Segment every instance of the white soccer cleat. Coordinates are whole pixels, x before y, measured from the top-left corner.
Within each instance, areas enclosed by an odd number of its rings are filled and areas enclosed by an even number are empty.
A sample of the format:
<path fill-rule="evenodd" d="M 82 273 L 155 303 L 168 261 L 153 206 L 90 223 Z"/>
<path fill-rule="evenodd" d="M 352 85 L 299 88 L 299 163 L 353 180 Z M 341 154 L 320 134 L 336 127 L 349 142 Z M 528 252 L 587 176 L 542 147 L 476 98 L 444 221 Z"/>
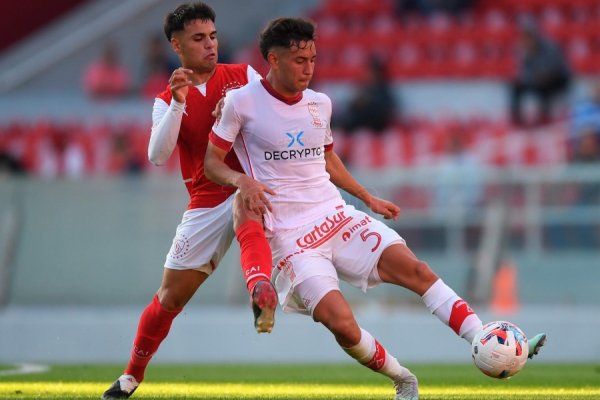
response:
<path fill-rule="evenodd" d="M 418 400 L 419 397 L 418 392 L 418 381 L 415 375 L 411 374 L 408 377 L 400 378 L 394 381 L 394 385 L 396 392 L 395 400 Z"/>

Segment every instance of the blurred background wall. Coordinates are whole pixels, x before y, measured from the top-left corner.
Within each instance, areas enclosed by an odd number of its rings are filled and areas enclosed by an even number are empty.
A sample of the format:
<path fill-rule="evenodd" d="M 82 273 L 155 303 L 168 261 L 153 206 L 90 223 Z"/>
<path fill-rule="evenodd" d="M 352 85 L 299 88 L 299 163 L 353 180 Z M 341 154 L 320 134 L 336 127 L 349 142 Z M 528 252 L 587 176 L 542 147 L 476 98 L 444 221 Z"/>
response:
<path fill-rule="evenodd" d="M 222 0 L 211 3 L 217 13 L 221 62 L 248 62 L 264 75 L 266 66 L 257 49 L 257 34 L 270 18 L 286 15 L 311 17 L 318 25 L 318 60 L 313 87 L 328 94 L 334 101 L 333 129 L 337 152 L 365 186 L 402 206 L 402 218 L 389 224 L 403 236 L 414 251 L 481 312 L 485 319 L 511 319 L 530 333 L 545 329 L 551 336 L 545 360 L 600 360 L 600 347 L 578 345 L 600 328 L 600 63 L 600 3 L 596 0 L 322 0 L 318 1 Z M 0 362 L 125 361 L 139 314 L 159 285 L 164 258 L 187 202 L 175 155 L 166 167 L 153 167 L 146 159 L 154 95 L 163 90 L 177 61 L 162 33 L 163 16 L 180 4 L 176 1 L 140 0 L 58 0 L 51 2 L 26 0 L 6 5 L 0 21 L 5 31 L 0 46 Z M 234 245 L 217 272 L 199 291 L 156 357 L 166 361 L 294 361 L 345 360 L 326 333 L 305 317 L 280 315 L 274 333 L 267 338 L 254 335 Z M 418 297 L 398 288 L 380 287 L 366 295 L 345 286 L 360 320 L 402 357 L 412 360 L 469 360 L 468 351 L 420 305 Z M 98 89 L 90 72 L 91 65 L 109 56 L 121 71 L 109 92 Z M 297 350 L 285 354 L 273 350 L 292 342 Z M 222 346 L 193 345 L 198 342 L 218 341 Z"/>

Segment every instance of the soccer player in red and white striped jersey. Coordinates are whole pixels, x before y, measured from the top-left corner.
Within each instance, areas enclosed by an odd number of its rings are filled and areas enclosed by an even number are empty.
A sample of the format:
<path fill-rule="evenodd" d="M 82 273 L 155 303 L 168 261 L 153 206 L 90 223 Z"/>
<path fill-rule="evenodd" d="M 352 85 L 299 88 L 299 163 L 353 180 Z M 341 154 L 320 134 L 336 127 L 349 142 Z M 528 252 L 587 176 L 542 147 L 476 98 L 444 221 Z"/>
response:
<path fill-rule="evenodd" d="M 162 282 L 154 298 L 141 315 L 129 362 L 123 373 L 103 395 L 103 399 L 129 398 L 143 380 L 146 367 L 169 331 L 173 320 L 180 312 L 200 286 L 216 268 L 236 235 L 240 243 L 242 268 L 251 297 L 257 332 L 271 332 L 278 297 L 270 281 L 271 273 L 271 252 L 262 227 L 262 214 L 247 211 L 243 206 L 233 210 L 234 204 L 243 204 L 235 198 L 235 187 L 225 187 L 208 180 L 204 174 L 204 156 L 208 142 L 208 136 L 215 119 L 212 113 L 227 91 L 246 85 L 250 81 L 261 79 L 260 75 L 248 65 L 217 64 L 218 45 L 214 11 L 204 3 L 182 4 L 165 17 L 165 33 L 183 66 L 174 71 L 165 90 L 156 97 L 152 114 L 153 124 L 148 153 L 150 161 L 156 165 L 163 165 L 178 147 L 182 177 L 190 196 L 190 202 L 176 231 L 171 248 L 166 258 Z M 225 161 L 229 167 L 237 171 L 242 171 L 236 156 L 232 153 Z"/>

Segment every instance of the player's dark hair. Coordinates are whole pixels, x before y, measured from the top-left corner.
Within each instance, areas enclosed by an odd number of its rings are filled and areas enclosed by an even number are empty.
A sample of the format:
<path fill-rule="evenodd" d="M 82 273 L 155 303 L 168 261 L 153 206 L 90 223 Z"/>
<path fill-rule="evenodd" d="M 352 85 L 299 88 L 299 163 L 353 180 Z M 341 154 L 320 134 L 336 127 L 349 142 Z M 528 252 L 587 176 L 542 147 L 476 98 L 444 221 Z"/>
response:
<path fill-rule="evenodd" d="M 191 21 L 198 19 L 205 21 L 209 20 L 215 23 L 216 15 L 213 9 L 208 5 L 202 2 L 198 2 L 194 3 L 183 3 L 165 17 L 164 27 L 164 31 L 167 38 L 170 41 L 173 34 L 175 32 L 184 30 L 186 24 Z"/>
<path fill-rule="evenodd" d="M 263 57 L 266 61 L 268 53 L 272 48 L 277 47 L 291 48 L 292 46 L 297 45 L 301 42 L 311 41 L 315 41 L 315 26 L 311 21 L 300 18 L 280 18 L 272 20 L 260 34 L 260 49 Z"/>

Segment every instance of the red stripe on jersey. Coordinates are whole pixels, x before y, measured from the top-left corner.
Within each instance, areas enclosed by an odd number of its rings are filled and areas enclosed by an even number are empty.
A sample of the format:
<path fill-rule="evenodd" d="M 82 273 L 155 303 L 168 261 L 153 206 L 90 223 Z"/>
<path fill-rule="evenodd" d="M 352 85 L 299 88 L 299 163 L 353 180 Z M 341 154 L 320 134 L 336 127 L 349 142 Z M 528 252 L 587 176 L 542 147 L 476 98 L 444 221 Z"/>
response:
<path fill-rule="evenodd" d="M 380 370 L 384 366 L 386 358 L 386 350 L 380 344 L 376 339 L 375 341 L 375 354 L 369 362 L 365 364 L 365 366 L 375 371 Z"/>
<path fill-rule="evenodd" d="M 214 145 L 222 150 L 227 151 L 227 152 L 231 149 L 232 145 L 232 143 L 220 137 L 212 130 L 211 131 L 209 135 L 209 141 Z"/>
<path fill-rule="evenodd" d="M 474 314 L 473 310 L 469 306 L 467 302 L 461 299 L 455 302 L 452 309 L 449 321 L 449 325 L 452 330 L 458 335 L 461 327 L 464 321 L 469 315 Z"/>
<path fill-rule="evenodd" d="M 248 165 L 250 170 L 249 172 L 251 177 L 255 179 L 255 175 L 252 167 L 252 163 L 250 157 L 247 145 L 243 134 L 240 134 L 241 139 L 244 150 L 245 153 L 248 161 Z"/>
<path fill-rule="evenodd" d="M 300 91 L 296 96 L 292 97 L 286 97 L 277 92 L 272 86 L 266 79 L 261 79 L 261 83 L 267 92 L 272 96 L 288 105 L 292 105 L 297 103 L 302 100 L 303 95 Z"/>
<path fill-rule="evenodd" d="M 329 144 L 328 144 L 324 146 L 324 150 L 327 151 L 325 152 L 333 150 L 333 143 Z"/>

